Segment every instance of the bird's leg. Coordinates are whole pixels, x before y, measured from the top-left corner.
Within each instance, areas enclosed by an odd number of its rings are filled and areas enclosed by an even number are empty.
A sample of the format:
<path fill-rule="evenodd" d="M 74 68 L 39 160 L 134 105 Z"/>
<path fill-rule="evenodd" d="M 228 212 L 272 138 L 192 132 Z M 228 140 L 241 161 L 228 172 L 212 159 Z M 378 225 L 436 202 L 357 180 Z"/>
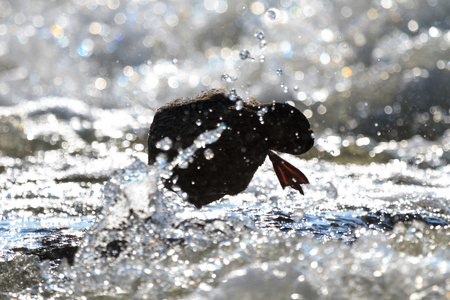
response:
<path fill-rule="evenodd" d="M 309 184 L 307 177 L 298 169 L 289 163 L 273 152 L 273 151 L 269 150 L 268 154 L 271 161 L 272 161 L 275 172 L 284 190 L 285 186 L 289 186 L 299 191 L 303 196 L 304 193 L 300 184 Z"/>

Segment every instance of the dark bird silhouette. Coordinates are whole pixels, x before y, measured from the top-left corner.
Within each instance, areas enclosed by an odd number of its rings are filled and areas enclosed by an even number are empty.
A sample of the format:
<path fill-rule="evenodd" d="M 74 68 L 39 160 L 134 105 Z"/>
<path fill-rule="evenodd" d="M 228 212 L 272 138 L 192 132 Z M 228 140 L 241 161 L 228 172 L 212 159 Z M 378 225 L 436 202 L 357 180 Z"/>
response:
<path fill-rule="evenodd" d="M 302 172 L 277 155 L 271 150 L 299 155 L 309 150 L 314 145 L 314 137 L 307 118 L 297 109 L 288 104 L 275 102 L 262 104 L 253 98 L 244 102 L 237 96 L 230 97 L 230 92 L 223 90 L 210 90 L 194 97 L 177 99 L 159 108 L 156 113 L 149 131 L 148 146 L 149 164 L 154 164 L 159 154 L 164 156 L 169 162 L 178 155 L 179 150 L 189 147 L 198 136 L 208 130 L 215 130 L 219 124 L 225 124 L 226 128 L 217 141 L 195 152 L 187 167 L 176 166 L 169 178 L 164 179 L 165 188 L 176 190 L 175 185 L 187 194 L 187 200 L 198 208 L 217 200 L 226 195 L 236 195 L 247 187 L 256 171 L 268 155 L 273 164 L 277 176 L 283 188 L 289 186 L 298 190 L 303 194 L 300 184 L 309 184 L 308 180 Z M 172 143 L 169 150 L 157 144 L 163 139 Z"/>

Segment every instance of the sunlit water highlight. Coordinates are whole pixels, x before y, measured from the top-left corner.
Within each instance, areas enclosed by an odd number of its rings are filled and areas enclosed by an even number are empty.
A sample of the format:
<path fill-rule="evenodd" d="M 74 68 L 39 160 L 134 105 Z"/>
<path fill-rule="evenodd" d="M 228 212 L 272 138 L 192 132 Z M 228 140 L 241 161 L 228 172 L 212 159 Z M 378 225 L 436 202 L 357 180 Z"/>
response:
<path fill-rule="evenodd" d="M 450 1 L 276 1 L 94 1 L 50 2 L 4 1 L 0 3 L 0 206 L 0 299 L 98 298 L 139 299 L 450 299 L 450 167 L 449 96 L 450 26 Z M 186 97 L 209 88 L 227 88 L 245 100 L 252 96 L 263 102 L 288 101 L 306 114 L 316 134 L 316 146 L 301 158 L 283 156 L 309 176 L 304 197 L 290 189 L 282 190 L 268 160 L 256 173 L 249 187 L 239 195 L 226 197 L 199 210 L 183 202 L 181 190 L 177 195 L 162 189 L 157 177 L 167 175 L 168 166 L 181 165 L 194 150 L 214 161 L 214 153 L 209 153 L 204 137 L 175 162 L 159 161 L 159 165 L 147 166 L 145 150 L 147 132 L 156 108 L 178 97 Z M 203 120 L 194 120 L 195 127 Z"/>

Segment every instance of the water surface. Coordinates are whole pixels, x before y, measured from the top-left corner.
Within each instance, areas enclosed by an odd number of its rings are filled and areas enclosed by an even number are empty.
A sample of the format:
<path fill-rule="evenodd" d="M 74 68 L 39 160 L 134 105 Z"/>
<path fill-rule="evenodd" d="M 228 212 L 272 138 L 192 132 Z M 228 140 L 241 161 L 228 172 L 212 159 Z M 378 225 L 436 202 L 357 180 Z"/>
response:
<path fill-rule="evenodd" d="M 62 2 L 3 1 L 0 5 L 0 254 L 0 298 L 117 299 L 450 299 L 450 195 L 449 67 L 450 55 L 450 4 L 446 1 L 308 1 L 250 2 L 217 0 L 199 1 L 88 1 Z M 239 195 L 228 196 L 198 211 L 175 194 L 162 189 L 158 177 L 165 172 L 164 166 L 146 166 L 146 132 L 158 107 L 177 97 L 185 97 L 210 88 L 231 88 L 246 101 L 252 96 L 263 102 L 286 101 L 306 113 L 316 134 L 316 146 L 304 156 L 281 155 L 308 175 L 305 197 L 294 190 L 281 188 L 268 160 L 257 172 L 248 188 Z"/>

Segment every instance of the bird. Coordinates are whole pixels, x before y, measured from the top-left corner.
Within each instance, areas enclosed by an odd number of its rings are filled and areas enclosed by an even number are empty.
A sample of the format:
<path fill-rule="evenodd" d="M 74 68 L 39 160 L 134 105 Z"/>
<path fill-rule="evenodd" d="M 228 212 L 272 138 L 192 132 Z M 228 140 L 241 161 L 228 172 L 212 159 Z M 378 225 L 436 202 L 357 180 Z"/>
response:
<path fill-rule="evenodd" d="M 189 160 L 187 165 L 173 167 L 170 175 L 163 179 L 164 186 L 171 191 L 183 190 L 186 200 L 198 208 L 211 203 L 227 195 L 236 195 L 246 189 L 259 166 L 269 157 L 282 187 L 290 186 L 304 194 L 301 184 L 309 184 L 308 179 L 302 172 L 275 153 L 275 151 L 297 155 L 303 154 L 314 146 L 314 135 L 308 120 L 303 113 L 288 103 L 273 102 L 262 104 L 253 98 L 243 101 L 234 90 L 212 89 L 191 97 L 176 99 L 160 107 L 156 112 L 149 130 L 148 141 L 148 164 L 155 164 L 159 158 L 163 157 L 163 161 L 171 161 L 184 149 L 190 146 L 200 134 L 216 129 L 221 123 L 224 129 L 220 134 L 220 138 L 212 144 L 204 145 L 205 149 L 198 149 Z"/>

